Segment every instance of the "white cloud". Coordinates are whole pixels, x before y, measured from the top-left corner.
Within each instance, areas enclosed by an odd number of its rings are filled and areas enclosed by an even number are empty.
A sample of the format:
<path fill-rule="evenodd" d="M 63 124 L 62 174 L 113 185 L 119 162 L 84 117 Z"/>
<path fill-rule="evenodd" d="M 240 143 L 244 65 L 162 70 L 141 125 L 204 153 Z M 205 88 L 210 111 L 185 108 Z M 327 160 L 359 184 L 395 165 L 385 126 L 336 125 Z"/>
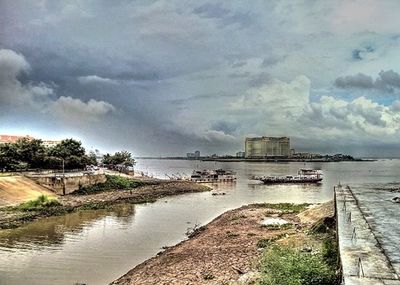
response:
<path fill-rule="evenodd" d="M 8 49 L 0 49 L 0 103 L 5 105 L 16 106 L 21 106 L 26 105 L 32 107 L 34 106 L 36 101 L 39 101 L 53 93 L 53 89 L 44 83 L 34 84 L 22 84 L 18 79 L 19 75 L 24 72 L 29 72 L 30 68 L 29 64 L 22 55 Z"/>
<path fill-rule="evenodd" d="M 119 81 L 108 78 L 101 77 L 96 75 L 89 75 L 87 76 L 82 76 L 78 77 L 79 82 L 85 84 L 89 84 L 94 83 L 92 84 L 100 83 L 104 83 L 115 84 Z"/>
<path fill-rule="evenodd" d="M 6 50 L 2 49 L 0 53 L 0 103 L 4 106 L 8 106 L 9 108 L 16 109 L 21 112 L 26 111 L 33 111 L 42 113 L 53 114 L 65 120 L 66 123 L 78 120 L 79 122 L 90 121 L 95 121 L 107 115 L 115 110 L 114 106 L 107 102 L 91 99 L 87 102 L 70 97 L 62 96 L 55 100 L 51 97 L 56 95 L 54 87 L 42 82 L 36 83 L 30 82 L 26 84 L 22 84 L 18 79 L 18 75 L 22 72 L 28 71 L 30 67 L 24 56 L 11 50 Z"/>
<path fill-rule="evenodd" d="M 28 71 L 30 67 L 28 63 L 22 55 L 8 49 L 0 49 L 0 82 L 5 83 L 9 80 L 15 80 L 16 76 L 20 74 L 20 73 L 24 71 Z"/>
<path fill-rule="evenodd" d="M 69 97 L 62 96 L 52 103 L 51 106 L 52 111 L 54 111 L 56 115 L 61 117 L 67 120 L 76 121 L 96 121 L 102 118 L 115 110 L 114 106 L 109 103 L 103 101 L 99 101 L 91 99 L 87 102 L 83 102 L 82 100 Z"/>
<path fill-rule="evenodd" d="M 371 137 L 380 136 L 380 139 L 394 135 L 400 131 L 400 114 L 394 111 L 396 102 L 391 106 L 385 106 L 362 96 L 358 97 L 351 101 L 347 101 L 335 98 L 331 96 L 322 96 L 320 100 L 311 104 L 300 118 L 303 123 L 311 129 L 323 131 L 323 135 L 354 139 L 356 136 L 358 140 L 362 141 Z"/>

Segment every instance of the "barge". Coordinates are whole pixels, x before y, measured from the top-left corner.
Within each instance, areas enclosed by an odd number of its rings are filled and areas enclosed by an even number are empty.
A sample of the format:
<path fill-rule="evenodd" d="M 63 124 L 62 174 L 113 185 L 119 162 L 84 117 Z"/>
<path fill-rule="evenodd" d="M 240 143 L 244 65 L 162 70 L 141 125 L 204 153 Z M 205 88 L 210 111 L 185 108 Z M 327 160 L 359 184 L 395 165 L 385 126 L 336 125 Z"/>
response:
<path fill-rule="evenodd" d="M 215 170 L 208 170 L 196 171 L 198 170 L 193 171 L 192 175 L 191 175 L 189 180 L 194 182 L 201 183 L 211 183 L 232 182 L 236 182 L 236 172 L 230 171 L 228 170 L 219 169 Z"/>
<path fill-rule="evenodd" d="M 275 176 L 257 176 L 253 177 L 254 180 L 258 180 L 264 183 L 265 184 L 282 184 L 286 183 L 290 184 L 295 183 L 320 183 L 323 179 L 321 170 L 305 169 L 300 169 L 297 175 Z"/>

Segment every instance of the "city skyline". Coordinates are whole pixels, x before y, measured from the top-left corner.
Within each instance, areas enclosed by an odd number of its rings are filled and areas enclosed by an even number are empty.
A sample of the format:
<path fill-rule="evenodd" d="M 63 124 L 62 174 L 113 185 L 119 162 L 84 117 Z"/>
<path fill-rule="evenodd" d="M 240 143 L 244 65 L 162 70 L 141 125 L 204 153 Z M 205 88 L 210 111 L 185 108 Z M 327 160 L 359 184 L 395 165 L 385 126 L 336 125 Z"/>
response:
<path fill-rule="evenodd" d="M 244 138 L 258 136 L 289 136 L 295 149 L 325 153 L 347 153 L 357 156 L 400 156 L 400 121 L 400 40 L 398 12 L 400 5 L 399 1 L 348 1 L 259 1 L 249 2 L 173 1 L 98 2 L 82 1 L 66 2 L 44 1 L 1 1 L 0 8 L 0 69 L 0 134 L 27 135 L 48 139 L 79 138 L 87 146 L 92 146 L 108 152 L 126 148 L 136 156 L 181 155 L 198 149 L 202 154 L 235 153 L 244 149 Z"/>

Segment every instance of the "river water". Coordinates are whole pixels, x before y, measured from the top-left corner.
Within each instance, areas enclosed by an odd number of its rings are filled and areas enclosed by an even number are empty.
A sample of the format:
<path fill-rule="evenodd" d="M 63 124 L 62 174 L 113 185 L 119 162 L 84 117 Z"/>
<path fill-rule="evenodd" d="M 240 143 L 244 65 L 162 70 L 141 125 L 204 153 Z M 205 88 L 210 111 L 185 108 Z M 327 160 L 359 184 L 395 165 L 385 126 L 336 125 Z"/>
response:
<path fill-rule="evenodd" d="M 171 246 L 184 239 L 187 228 L 207 223 L 227 210 L 239 207 L 245 204 L 260 202 L 276 203 L 281 202 L 303 203 L 324 202 L 333 199 L 333 186 L 338 183 L 383 183 L 400 181 L 400 160 L 395 159 L 370 162 L 302 163 L 208 162 L 177 160 L 139 160 L 135 168 L 164 179 L 165 175 L 189 173 L 194 169 L 209 169 L 222 168 L 236 171 L 238 176 L 236 184 L 213 185 L 214 191 L 226 194 L 213 196 L 210 192 L 189 194 L 161 199 L 154 203 L 135 205 L 120 205 L 110 210 L 82 211 L 62 216 L 43 219 L 13 230 L 0 230 L 0 285 L 30 284 L 34 285 L 86 283 L 90 285 L 97 284 L 107 284 L 125 273 L 130 269 L 159 252 L 163 246 Z M 248 179 L 253 175 L 281 175 L 296 174 L 297 170 L 304 167 L 322 169 L 324 173 L 324 181 L 319 185 L 262 185 Z"/>

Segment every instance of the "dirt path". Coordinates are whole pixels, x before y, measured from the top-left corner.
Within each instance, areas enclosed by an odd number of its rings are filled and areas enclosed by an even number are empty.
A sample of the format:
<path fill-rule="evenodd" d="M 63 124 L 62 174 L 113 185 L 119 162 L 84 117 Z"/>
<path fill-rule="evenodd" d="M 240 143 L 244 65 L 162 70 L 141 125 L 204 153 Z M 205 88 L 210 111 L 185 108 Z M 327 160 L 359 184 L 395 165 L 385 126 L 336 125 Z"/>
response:
<path fill-rule="evenodd" d="M 19 204 L 26 201 L 35 199 L 39 196 L 44 194 L 51 197 L 57 196 L 52 192 L 41 186 L 32 180 L 28 178 L 21 176 L 0 176 L 0 207 L 14 205 Z"/>
<path fill-rule="evenodd" d="M 249 284 L 247 283 L 236 283 L 238 279 L 245 279 L 250 277 L 257 266 L 257 262 L 261 254 L 260 246 L 262 242 L 280 237 L 280 242 L 300 242 L 304 244 L 311 244 L 307 239 L 306 232 L 312 224 L 317 221 L 309 217 L 320 217 L 334 214 L 331 206 L 315 207 L 308 211 L 306 223 L 302 223 L 296 213 L 285 213 L 279 210 L 268 209 L 263 205 L 250 205 L 234 210 L 226 212 L 204 227 L 192 238 L 166 250 L 159 255 L 139 265 L 111 284 L 115 285 L 142 284 L 221 284 Z M 286 229 L 272 230 L 260 223 L 267 217 L 279 217 L 292 223 L 293 227 Z M 322 211 L 325 213 L 319 214 L 313 213 Z"/>

